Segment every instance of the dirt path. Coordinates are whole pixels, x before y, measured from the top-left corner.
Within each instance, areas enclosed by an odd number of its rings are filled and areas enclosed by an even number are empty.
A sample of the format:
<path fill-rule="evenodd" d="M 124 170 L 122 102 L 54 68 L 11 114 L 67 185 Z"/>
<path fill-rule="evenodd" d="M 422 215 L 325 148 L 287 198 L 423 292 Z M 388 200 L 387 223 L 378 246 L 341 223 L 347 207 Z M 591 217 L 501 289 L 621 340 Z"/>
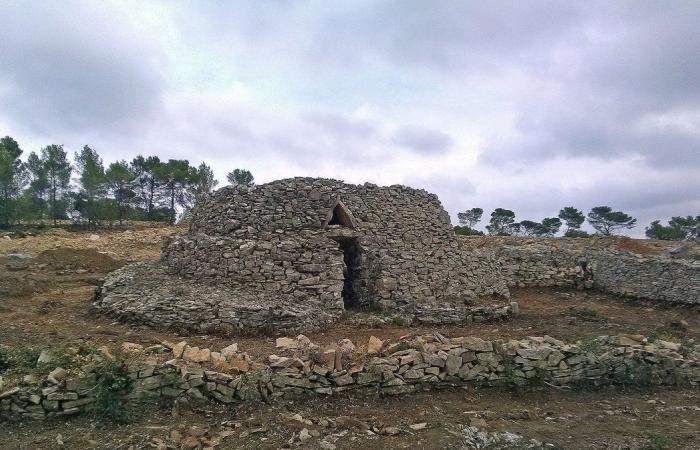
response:
<path fill-rule="evenodd" d="M 172 430 L 179 430 L 184 434 L 194 426 L 215 435 L 223 429 L 232 431 L 216 449 L 241 449 L 320 448 L 322 440 L 335 446 L 326 448 L 379 450 L 389 448 L 424 449 L 466 449 L 462 428 L 473 422 L 483 430 L 513 432 L 552 445 L 547 448 L 570 449 L 695 449 L 700 447 L 700 395 L 697 390 L 626 392 L 617 391 L 595 392 L 566 392 L 545 390 L 517 393 L 500 392 L 493 390 L 449 390 L 412 395 L 408 397 L 348 396 L 254 405 L 243 408 L 226 408 L 212 404 L 180 406 L 175 416 L 170 408 L 160 409 L 150 406 L 148 411 L 135 412 L 133 423 L 126 425 L 99 425 L 82 416 L 67 422 L 56 421 L 8 426 L 0 436 L 0 449 L 92 448 L 116 450 L 158 448 L 153 439 L 167 441 Z M 318 434 L 305 443 L 288 444 L 303 427 Z M 341 422 L 341 415 L 354 418 L 351 425 Z M 426 423 L 423 430 L 411 430 L 410 425 Z M 308 423 L 301 423 L 291 418 L 295 413 Z M 393 427 L 398 435 L 385 435 Z M 57 445 L 58 435 L 65 446 Z"/>

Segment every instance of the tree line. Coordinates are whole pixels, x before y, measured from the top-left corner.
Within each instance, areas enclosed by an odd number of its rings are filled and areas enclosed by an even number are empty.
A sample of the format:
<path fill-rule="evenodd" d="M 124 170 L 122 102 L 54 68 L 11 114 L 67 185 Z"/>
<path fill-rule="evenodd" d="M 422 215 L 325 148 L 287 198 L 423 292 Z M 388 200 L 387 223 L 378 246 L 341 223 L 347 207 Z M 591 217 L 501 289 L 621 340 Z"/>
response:
<path fill-rule="evenodd" d="M 491 214 L 489 222 L 485 228 L 490 235 L 551 237 L 556 235 L 564 225 L 564 237 L 588 237 L 589 233 L 580 229 L 585 220 L 596 230 L 596 234 L 606 236 L 614 235 L 621 230 L 634 228 L 637 224 L 637 219 L 621 211 L 616 211 L 608 206 L 598 206 L 591 209 L 586 216 L 581 210 L 569 205 L 560 210 L 558 216 L 545 218 L 540 222 L 525 220 L 516 222 L 514 211 L 502 208 L 496 208 Z M 653 221 L 646 229 L 646 236 L 651 239 L 676 240 L 698 239 L 700 235 L 700 215 L 696 216 L 674 217 L 669 220 L 668 225 L 661 224 L 659 220 Z M 476 230 L 475 227 L 481 220 L 484 212 L 482 208 L 474 208 L 458 213 L 459 225 L 454 227 L 456 233 L 462 235 L 484 235 L 482 231 Z"/>
<path fill-rule="evenodd" d="M 38 152 L 31 151 L 23 161 L 23 151 L 13 137 L 0 138 L 0 227 L 6 228 L 20 224 L 43 224 L 50 221 L 55 227 L 59 221 L 70 219 L 75 224 L 93 228 L 104 222 L 122 222 L 126 220 L 156 221 L 174 223 L 179 213 L 185 212 L 192 207 L 198 195 L 213 190 L 218 184 L 211 167 L 204 162 L 194 167 L 188 160 L 170 159 L 166 161 L 156 156 L 136 156 L 132 161 L 120 160 L 105 164 L 96 150 L 86 145 L 74 154 L 72 164 L 63 146 L 54 144 L 45 146 Z M 254 178 L 249 170 L 236 169 L 228 174 L 227 179 L 231 184 L 252 184 Z"/>

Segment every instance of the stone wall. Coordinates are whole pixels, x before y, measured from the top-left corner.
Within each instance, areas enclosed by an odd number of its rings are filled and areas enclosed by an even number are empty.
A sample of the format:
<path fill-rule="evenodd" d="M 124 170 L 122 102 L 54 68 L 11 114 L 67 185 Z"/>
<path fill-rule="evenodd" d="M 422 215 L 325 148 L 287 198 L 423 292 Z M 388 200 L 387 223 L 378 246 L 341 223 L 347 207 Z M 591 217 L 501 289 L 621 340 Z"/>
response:
<path fill-rule="evenodd" d="M 590 282 L 586 283 L 590 278 L 590 272 L 584 252 L 560 246 L 558 242 L 551 240 L 542 242 L 530 242 L 523 245 L 500 245 L 495 249 L 497 257 L 502 266 L 502 274 L 510 287 L 591 287 Z M 491 240 L 490 236 L 482 239 Z"/>
<path fill-rule="evenodd" d="M 266 364 L 252 362 L 238 351 L 235 344 L 219 352 L 187 346 L 184 342 L 173 346 L 173 359 L 166 362 L 132 366 L 128 372 L 134 384 L 126 398 L 130 400 L 187 397 L 200 400 L 210 399 L 226 403 L 273 399 L 279 397 L 292 398 L 302 395 L 329 395 L 352 390 L 390 394 L 403 394 L 420 390 L 451 386 L 510 386 L 527 384 L 560 386 L 582 384 L 589 387 L 617 384 L 629 385 L 696 386 L 700 383 L 700 356 L 695 348 L 682 348 L 680 344 L 662 341 L 650 342 L 638 335 L 603 336 L 581 345 L 568 344 L 547 336 L 507 341 L 488 341 L 475 337 L 448 338 L 436 334 L 402 339 L 395 343 L 385 343 L 373 337 L 360 351 L 350 340 L 343 340 L 335 348 L 322 351 L 305 337 L 277 339 L 280 355 L 270 355 Z M 7 420 L 38 419 L 78 414 L 93 403 L 95 374 L 74 378 L 66 377 L 63 369 L 55 369 L 40 387 L 21 385 L 0 392 L 0 418 Z"/>
<path fill-rule="evenodd" d="M 631 253 L 612 250 L 603 250 L 589 255 L 594 285 L 598 289 L 623 296 L 675 303 L 700 304 L 700 262 L 694 262 L 657 256 L 642 256 Z"/>
<path fill-rule="evenodd" d="M 700 262 L 653 254 L 643 255 L 604 246 L 599 238 L 586 239 L 544 238 L 480 237 L 463 239 L 466 248 L 473 249 L 477 244 L 481 248 L 492 249 L 501 263 L 501 273 L 510 287 L 546 287 L 595 288 L 604 292 L 636 298 L 675 303 L 700 304 Z"/>

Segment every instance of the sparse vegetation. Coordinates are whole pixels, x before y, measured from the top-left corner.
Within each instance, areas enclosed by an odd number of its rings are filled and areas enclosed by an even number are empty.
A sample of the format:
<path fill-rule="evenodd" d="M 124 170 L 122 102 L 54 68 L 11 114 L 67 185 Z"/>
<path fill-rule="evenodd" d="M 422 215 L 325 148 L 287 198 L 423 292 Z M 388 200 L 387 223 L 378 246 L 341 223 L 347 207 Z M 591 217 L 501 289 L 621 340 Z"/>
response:
<path fill-rule="evenodd" d="M 651 385 L 652 377 L 651 368 L 649 365 L 641 363 L 627 363 L 615 368 L 614 375 L 614 382 L 624 390 L 645 388 Z"/>
<path fill-rule="evenodd" d="M 132 389 L 132 381 L 128 374 L 128 369 L 125 363 L 117 362 L 113 362 L 109 361 L 98 368 L 95 372 L 95 383 L 92 388 L 95 401 L 89 409 L 90 413 L 99 420 L 106 422 L 113 422 L 124 423 L 128 421 L 128 411 L 124 401 L 124 397 Z"/>
<path fill-rule="evenodd" d="M 650 450 L 666 450 L 670 448 L 668 438 L 661 434 L 655 433 L 650 433 L 648 436 L 649 443 L 647 447 Z"/>
<path fill-rule="evenodd" d="M 573 306 L 570 310 L 570 314 L 582 320 L 596 322 L 603 321 L 605 318 L 596 310 L 586 306 L 579 308 Z"/>
<path fill-rule="evenodd" d="M 579 341 L 578 347 L 585 353 L 599 354 L 602 347 L 601 343 L 598 339 L 592 338 L 594 339 L 587 339 Z"/>

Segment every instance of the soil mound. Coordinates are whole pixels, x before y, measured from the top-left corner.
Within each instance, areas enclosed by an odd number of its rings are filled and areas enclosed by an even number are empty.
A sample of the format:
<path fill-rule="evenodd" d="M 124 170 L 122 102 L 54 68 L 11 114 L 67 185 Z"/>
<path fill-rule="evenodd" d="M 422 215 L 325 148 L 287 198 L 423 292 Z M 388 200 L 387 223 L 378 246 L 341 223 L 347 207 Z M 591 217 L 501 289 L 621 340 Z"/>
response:
<path fill-rule="evenodd" d="M 122 267 L 123 263 L 109 256 L 94 249 L 58 248 L 60 249 L 46 250 L 40 253 L 36 260 L 40 264 L 46 264 L 50 267 L 57 270 L 71 270 L 82 269 L 90 272 L 107 273 Z"/>

